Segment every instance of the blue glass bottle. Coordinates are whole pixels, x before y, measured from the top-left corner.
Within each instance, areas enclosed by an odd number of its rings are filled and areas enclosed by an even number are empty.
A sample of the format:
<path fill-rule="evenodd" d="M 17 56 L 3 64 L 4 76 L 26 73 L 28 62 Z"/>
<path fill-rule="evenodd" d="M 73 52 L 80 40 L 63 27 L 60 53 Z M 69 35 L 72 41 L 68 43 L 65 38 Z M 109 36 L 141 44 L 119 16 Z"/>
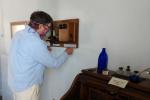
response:
<path fill-rule="evenodd" d="M 108 61 L 108 56 L 106 52 L 106 48 L 102 48 L 102 50 L 99 56 L 98 61 L 97 73 L 101 73 L 102 71 L 107 69 Z"/>

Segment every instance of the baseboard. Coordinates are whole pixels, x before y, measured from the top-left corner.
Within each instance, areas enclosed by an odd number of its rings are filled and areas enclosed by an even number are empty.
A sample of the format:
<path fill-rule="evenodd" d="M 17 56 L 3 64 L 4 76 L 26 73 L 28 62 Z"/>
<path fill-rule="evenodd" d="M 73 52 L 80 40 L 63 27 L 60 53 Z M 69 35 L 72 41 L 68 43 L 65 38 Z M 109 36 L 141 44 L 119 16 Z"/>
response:
<path fill-rule="evenodd" d="M 2 89 L 0 89 L 0 100 L 1 100 L 2 93 Z"/>
<path fill-rule="evenodd" d="M 2 96 L 0 96 L 0 100 L 2 100 Z"/>
<path fill-rule="evenodd" d="M 0 89 L 0 96 L 2 96 L 2 89 Z"/>

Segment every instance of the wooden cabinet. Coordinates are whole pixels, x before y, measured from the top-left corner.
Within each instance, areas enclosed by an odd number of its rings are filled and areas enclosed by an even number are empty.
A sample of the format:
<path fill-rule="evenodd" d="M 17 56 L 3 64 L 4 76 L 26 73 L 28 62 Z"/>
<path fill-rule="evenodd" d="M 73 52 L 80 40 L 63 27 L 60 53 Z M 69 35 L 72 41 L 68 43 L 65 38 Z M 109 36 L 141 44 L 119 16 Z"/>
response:
<path fill-rule="evenodd" d="M 110 80 L 114 73 L 115 72 L 113 72 L 106 76 L 101 74 L 97 74 L 96 71 L 96 69 L 85 69 L 87 70 L 82 70 L 82 72 L 78 74 L 74 80 L 70 89 L 62 96 L 61 100 L 150 100 L 150 88 L 149 83 L 150 85 L 150 80 L 145 80 L 139 83 L 135 83 L 129 82 L 125 88 L 121 88 L 113 85 L 108 84 L 109 80 Z"/>

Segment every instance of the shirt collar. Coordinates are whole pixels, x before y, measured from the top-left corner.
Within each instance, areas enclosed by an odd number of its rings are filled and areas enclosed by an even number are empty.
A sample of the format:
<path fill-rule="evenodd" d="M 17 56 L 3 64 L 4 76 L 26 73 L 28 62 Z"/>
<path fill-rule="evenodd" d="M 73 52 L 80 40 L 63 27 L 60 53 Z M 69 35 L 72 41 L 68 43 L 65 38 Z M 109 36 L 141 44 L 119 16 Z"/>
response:
<path fill-rule="evenodd" d="M 26 25 L 25 29 L 28 33 L 32 33 L 39 37 L 40 37 L 38 33 L 32 28 L 28 25 Z"/>

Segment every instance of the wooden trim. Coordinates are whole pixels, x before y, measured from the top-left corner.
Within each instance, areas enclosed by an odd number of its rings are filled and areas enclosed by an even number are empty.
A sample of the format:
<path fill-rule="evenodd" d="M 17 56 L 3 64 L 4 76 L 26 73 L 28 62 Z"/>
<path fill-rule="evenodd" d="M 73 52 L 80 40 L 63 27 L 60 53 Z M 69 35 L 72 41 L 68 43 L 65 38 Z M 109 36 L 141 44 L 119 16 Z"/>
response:
<path fill-rule="evenodd" d="M 27 25 L 29 21 L 13 21 L 15 22 L 10 22 L 11 34 L 11 38 L 12 38 L 14 34 L 13 31 L 13 27 L 19 25 Z"/>

